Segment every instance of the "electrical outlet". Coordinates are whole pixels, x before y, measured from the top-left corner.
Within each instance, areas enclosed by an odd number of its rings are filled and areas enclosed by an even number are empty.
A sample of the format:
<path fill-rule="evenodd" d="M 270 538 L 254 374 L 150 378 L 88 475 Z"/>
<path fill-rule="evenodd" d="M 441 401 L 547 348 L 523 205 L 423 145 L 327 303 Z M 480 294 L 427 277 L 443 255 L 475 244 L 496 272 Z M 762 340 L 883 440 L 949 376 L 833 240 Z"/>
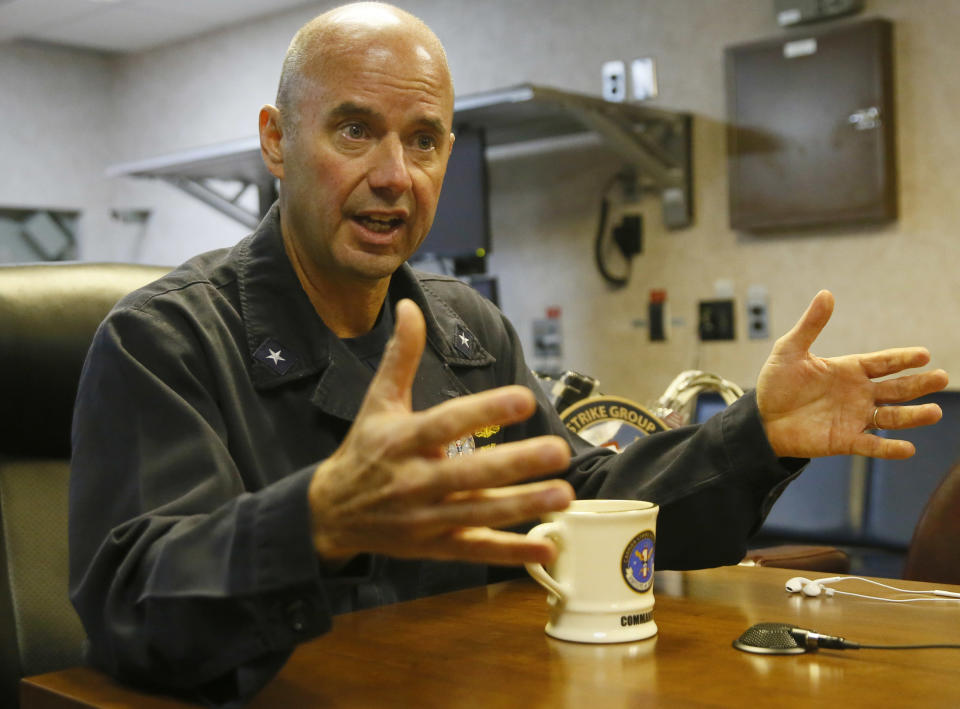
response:
<path fill-rule="evenodd" d="M 699 306 L 699 336 L 702 341 L 735 340 L 734 305 L 734 300 L 713 300 L 711 301 L 700 301 Z"/>
<path fill-rule="evenodd" d="M 769 311 L 767 289 L 763 286 L 749 286 L 746 304 L 748 338 L 753 339 L 769 339 Z"/>
<path fill-rule="evenodd" d="M 621 102 L 625 101 L 627 91 L 626 82 L 626 64 L 621 60 L 612 60 L 605 62 L 602 66 L 602 94 L 604 99 L 613 102 Z"/>

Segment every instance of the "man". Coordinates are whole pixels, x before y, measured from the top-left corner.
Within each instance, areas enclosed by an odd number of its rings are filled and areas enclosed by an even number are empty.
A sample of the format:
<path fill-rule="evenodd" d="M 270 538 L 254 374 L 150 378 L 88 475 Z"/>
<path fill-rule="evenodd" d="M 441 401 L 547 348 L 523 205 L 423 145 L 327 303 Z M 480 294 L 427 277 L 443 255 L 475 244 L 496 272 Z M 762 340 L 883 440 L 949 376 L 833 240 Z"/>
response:
<path fill-rule="evenodd" d="M 940 419 L 938 406 L 890 406 L 945 387 L 944 371 L 871 381 L 928 362 L 926 350 L 913 348 L 823 360 L 807 352 L 832 311 L 832 296 L 821 291 L 796 326 L 778 341 L 755 390 L 703 426 L 682 428 L 642 439 L 619 455 L 589 446 L 567 432 L 529 374 L 514 330 L 495 308 L 456 280 L 413 272 L 405 263 L 429 230 L 452 142 L 453 90 L 443 50 L 435 35 L 415 17 L 390 6 L 362 2 L 322 14 L 296 34 L 285 61 L 276 105 L 261 109 L 260 129 L 263 159 L 281 184 L 279 201 L 252 235 L 232 249 L 202 255 L 121 302 L 99 330 L 86 364 L 76 407 L 71 502 L 71 594 L 89 636 L 94 664 L 125 679 L 223 702 L 251 696 L 281 666 L 297 643 L 327 631 L 332 613 L 488 582 L 499 566 L 552 560 L 553 544 L 504 530 L 582 497 L 643 498 L 660 503 L 658 566 L 680 568 L 736 563 L 778 493 L 811 456 L 851 453 L 895 458 L 913 454 L 911 443 L 873 436 L 868 429 L 927 425 Z M 451 443 L 474 433 L 482 450 L 467 456 L 447 455 Z"/>

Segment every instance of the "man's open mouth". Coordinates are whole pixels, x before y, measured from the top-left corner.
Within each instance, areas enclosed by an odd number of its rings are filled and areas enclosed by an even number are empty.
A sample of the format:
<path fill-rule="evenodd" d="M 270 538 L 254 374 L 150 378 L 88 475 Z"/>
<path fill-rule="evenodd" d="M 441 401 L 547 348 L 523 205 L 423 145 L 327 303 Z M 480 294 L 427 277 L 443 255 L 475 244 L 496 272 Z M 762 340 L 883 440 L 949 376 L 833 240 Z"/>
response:
<path fill-rule="evenodd" d="M 404 221 L 401 217 L 382 217 L 370 215 L 358 215 L 353 219 L 369 230 L 380 233 L 386 233 L 398 228 L 403 225 Z"/>

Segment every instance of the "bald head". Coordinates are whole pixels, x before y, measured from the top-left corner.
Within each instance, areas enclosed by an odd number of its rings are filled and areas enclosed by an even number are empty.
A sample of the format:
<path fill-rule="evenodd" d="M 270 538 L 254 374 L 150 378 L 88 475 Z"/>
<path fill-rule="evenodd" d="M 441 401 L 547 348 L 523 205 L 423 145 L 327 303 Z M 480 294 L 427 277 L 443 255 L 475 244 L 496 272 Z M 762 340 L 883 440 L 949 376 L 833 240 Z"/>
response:
<path fill-rule="evenodd" d="M 343 298 L 365 294 L 356 301 L 375 304 L 378 313 L 392 274 L 416 251 L 431 227 L 452 146 L 453 92 L 445 55 L 438 39 L 418 18 L 387 4 L 358 3 L 331 10 L 305 25 L 293 39 L 285 60 L 276 106 L 262 106 L 259 116 L 261 151 L 267 170 L 280 181 L 279 202 L 281 230 L 288 253 L 306 290 L 342 302 L 344 312 L 352 308 Z"/>
<path fill-rule="evenodd" d="M 298 108 L 303 92 L 316 87 L 315 81 L 329 75 L 330 67 L 357 53 L 373 53 L 390 51 L 396 54 L 398 48 L 411 55 L 413 60 L 427 67 L 449 91 L 452 112 L 452 84 L 445 52 L 439 40 L 429 27 L 414 15 L 386 3 L 374 2 L 359 2 L 335 8 L 315 18 L 302 27 L 293 38 L 284 59 L 276 100 L 276 105 L 280 112 L 285 130 L 294 131 L 298 123 Z"/>

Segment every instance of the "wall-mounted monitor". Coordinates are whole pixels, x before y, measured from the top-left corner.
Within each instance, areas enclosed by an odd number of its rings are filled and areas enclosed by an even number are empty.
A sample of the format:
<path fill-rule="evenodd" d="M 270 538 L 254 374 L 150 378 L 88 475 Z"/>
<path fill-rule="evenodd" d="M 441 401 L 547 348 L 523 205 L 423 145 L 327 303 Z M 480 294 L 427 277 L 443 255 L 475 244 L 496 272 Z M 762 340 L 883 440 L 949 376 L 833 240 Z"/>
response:
<path fill-rule="evenodd" d="M 499 296 L 498 281 L 497 277 L 488 275 L 476 275 L 468 277 L 467 282 L 482 295 L 499 307 Z"/>
<path fill-rule="evenodd" d="M 450 158 L 433 225 L 419 251 L 419 256 L 431 256 L 447 259 L 482 259 L 490 250 L 487 167 L 485 153 L 485 140 L 483 131 L 465 126 L 455 126 L 454 131 L 456 138 Z"/>

